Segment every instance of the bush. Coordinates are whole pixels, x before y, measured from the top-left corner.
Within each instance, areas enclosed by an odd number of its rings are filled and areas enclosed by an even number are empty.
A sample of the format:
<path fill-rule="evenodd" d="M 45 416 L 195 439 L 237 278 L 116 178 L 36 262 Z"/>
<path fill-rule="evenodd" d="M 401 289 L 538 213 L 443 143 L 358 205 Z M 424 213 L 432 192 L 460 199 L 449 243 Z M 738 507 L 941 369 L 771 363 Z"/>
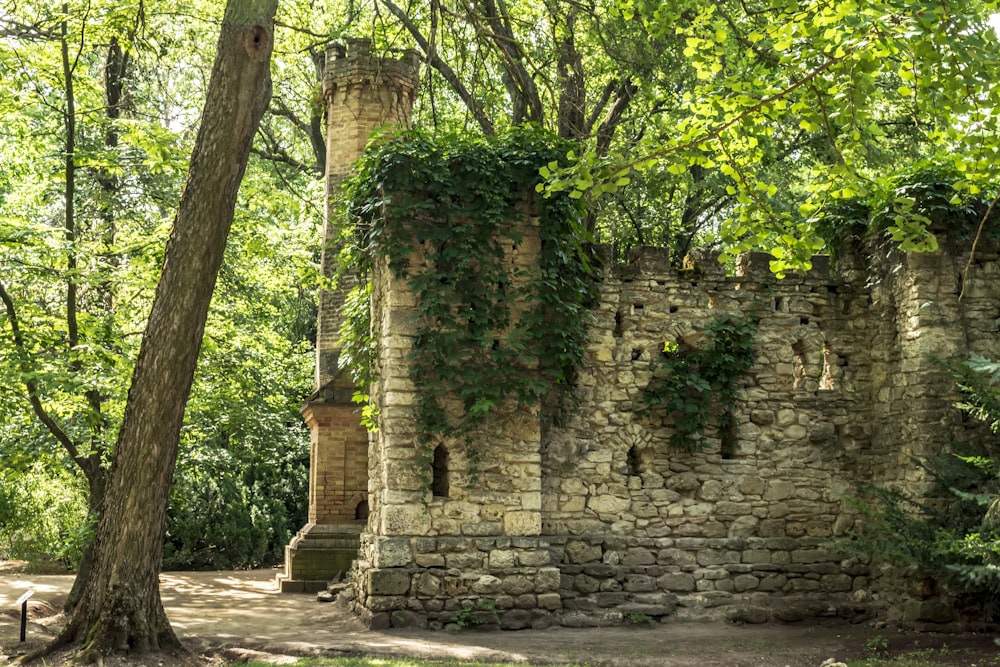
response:
<path fill-rule="evenodd" d="M 222 569 L 270 566 L 281 562 L 284 548 L 293 533 L 305 523 L 308 492 L 307 471 L 308 455 L 302 447 L 290 442 L 271 451 L 243 456 L 221 448 L 203 449 L 192 453 L 180 462 L 172 488 L 166 523 L 164 569 Z"/>
<path fill-rule="evenodd" d="M 868 520 L 856 546 L 917 567 L 952 589 L 966 596 L 991 619 L 1000 618 L 1000 459 L 1000 364 L 975 356 L 968 361 L 945 365 L 961 391 L 962 399 L 956 406 L 989 427 L 974 444 L 951 447 L 952 451 L 930 460 L 914 460 L 914 464 L 926 470 L 936 482 L 943 501 L 919 501 L 897 491 L 874 489 L 871 503 L 859 503 Z"/>
<path fill-rule="evenodd" d="M 83 546 L 89 538 L 90 524 L 87 518 L 86 486 L 71 472 L 62 468 L 47 468 L 39 462 L 24 470 L 0 470 L 0 559 L 57 560 L 71 568 L 78 564 Z"/>

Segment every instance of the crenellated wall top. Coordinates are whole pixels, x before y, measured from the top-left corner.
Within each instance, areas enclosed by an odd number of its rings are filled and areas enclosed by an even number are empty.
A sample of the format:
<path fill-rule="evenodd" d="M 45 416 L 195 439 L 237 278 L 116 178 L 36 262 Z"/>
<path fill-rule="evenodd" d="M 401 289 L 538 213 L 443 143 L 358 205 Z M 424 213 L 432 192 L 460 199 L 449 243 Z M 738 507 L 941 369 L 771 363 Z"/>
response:
<path fill-rule="evenodd" d="M 328 95 L 339 87 L 367 82 L 372 83 L 391 82 L 407 90 L 411 98 L 415 96 L 418 80 L 420 62 L 418 53 L 411 49 L 403 51 L 396 59 L 374 52 L 371 40 L 366 38 L 347 38 L 344 43 L 332 43 L 327 47 L 325 72 L 323 82 L 324 95 Z"/>

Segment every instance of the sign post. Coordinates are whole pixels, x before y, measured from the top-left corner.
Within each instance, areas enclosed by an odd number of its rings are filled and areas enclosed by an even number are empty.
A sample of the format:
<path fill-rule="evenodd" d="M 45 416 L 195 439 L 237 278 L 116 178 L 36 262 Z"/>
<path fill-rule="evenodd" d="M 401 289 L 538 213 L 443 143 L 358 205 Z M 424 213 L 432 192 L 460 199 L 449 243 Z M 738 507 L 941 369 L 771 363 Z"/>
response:
<path fill-rule="evenodd" d="M 28 601 L 34 594 L 34 589 L 29 589 L 17 600 L 16 605 L 21 606 L 20 638 L 20 642 L 25 642 L 26 638 L 26 629 L 27 617 Z"/>

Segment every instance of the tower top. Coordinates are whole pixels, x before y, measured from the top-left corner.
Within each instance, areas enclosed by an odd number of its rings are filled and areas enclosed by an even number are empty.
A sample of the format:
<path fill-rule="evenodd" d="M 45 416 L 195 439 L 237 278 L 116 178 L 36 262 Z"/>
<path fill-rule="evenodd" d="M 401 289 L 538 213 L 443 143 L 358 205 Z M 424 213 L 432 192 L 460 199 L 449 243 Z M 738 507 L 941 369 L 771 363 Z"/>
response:
<path fill-rule="evenodd" d="M 420 62 L 418 53 L 411 49 L 400 52 L 398 57 L 390 57 L 390 52 L 380 54 L 373 51 L 371 39 L 366 38 L 348 38 L 342 43 L 330 43 L 326 51 L 326 64 L 323 82 L 324 95 L 329 96 L 339 87 L 347 85 L 367 83 L 375 87 L 383 83 L 392 83 L 407 93 L 411 105 L 415 98 L 418 80 Z"/>

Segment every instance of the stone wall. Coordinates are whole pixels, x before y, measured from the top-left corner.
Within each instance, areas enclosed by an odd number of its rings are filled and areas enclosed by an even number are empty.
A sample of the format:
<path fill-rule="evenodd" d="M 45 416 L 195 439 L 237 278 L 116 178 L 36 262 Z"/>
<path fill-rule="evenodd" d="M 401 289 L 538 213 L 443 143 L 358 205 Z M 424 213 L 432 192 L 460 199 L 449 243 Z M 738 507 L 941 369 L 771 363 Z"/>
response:
<path fill-rule="evenodd" d="M 556 424 L 522 408 L 500 410 L 478 448 L 490 454 L 482 481 L 469 480 L 457 446 L 449 498 L 427 497 L 415 448 L 410 409 L 414 392 L 405 368 L 415 304 L 408 289 L 384 272 L 375 290 L 385 381 L 376 391 L 382 410 L 382 429 L 372 442 L 370 487 L 384 506 L 369 525 L 355 569 L 356 608 L 370 624 L 442 627 L 475 612 L 483 621 L 511 629 L 551 625 L 588 626 L 667 617 L 724 618 L 752 622 L 832 615 L 854 621 L 876 612 L 903 615 L 895 603 L 901 584 L 891 571 L 838 554 L 832 545 L 859 522 L 849 501 L 865 484 L 894 485 L 920 493 L 930 486 L 908 457 L 932 453 L 964 431 L 951 384 L 929 355 L 949 358 L 969 351 L 997 355 L 998 284 L 992 279 L 1000 269 L 995 247 L 980 248 L 967 297 L 958 302 L 955 280 L 966 257 L 961 249 L 947 247 L 932 255 L 864 254 L 843 259 L 837 272 L 824 257 L 814 258 L 814 271 L 777 280 L 769 272 L 766 254 L 740 257 L 736 274 L 727 277 L 713 255 L 701 255 L 688 270 L 672 269 L 660 249 L 639 249 L 628 266 L 608 266 L 601 277 L 586 358 L 574 389 L 574 408 Z M 734 442 L 724 449 L 721 436 L 709 427 L 705 448 L 692 454 L 670 446 L 671 423 L 639 409 L 665 343 L 695 346 L 709 322 L 731 315 L 758 319 L 755 366 L 742 378 L 739 399 L 729 408 L 737 419 Z M 909 620 L 921 620 L 926 603 L 908 607 Z"/>
<path fill-rule="evenodd" d="M 447 454 L 447 484 L 432 485 L 432 462 L 417 450 L 412 409 L 416 395 L 405 361 L 412 345 L 416 302 L 405 282 L 377 264 L 373 276 L 372 315 L 379 348 L 379 382 L 371 391 L 380 411 L 380 429 L 366 443 L 350 403 L 351 382 L 336 370 L 339 295 L 324 291 L 320 305 L 316 394 L 303 412 L 313 432 L 309 525 L 293 541 L 286 567 L 298 560 L 313 578 L 324 568 L 342 569 L 337 526 L 360 533 L 360 545 L 340 550 L 353 556 L 353 608 L 372 626 L 400 625 L 438 628 L 457 622 L 503 627 L 585 626 L 668 618 L 727 618 L 748 622 L 834 616 L 856 620 L 876 611 L 917 620 L 948 620 L 934 599 L 896 605 L 906 585 L 890 567 L 847 559 L 830 545 L 858 524 L 848 499 L 866 484 L 890 485 L 925 494 L 931 486 L 909 457 L 932 454 L 950 439 L 970 437 L 969 427 L 952 406 L 953 386 L 933 360 L 974 352 L 1000 358 L 1000 260 L 995 243 L 981 244 L 967 274 L 968 248 L 941 231 L 942 249 L 926 256 L 882 248 L 853 249 L 832 271 L 826 258 L 814 258 L 815 270 L 778 281 L 769 273 L 767 255 L 744 255 L 730 277 L 708 253 L 695 257 L 686 271 L 671 268 L 663 251 L 641 248 L 626 267 L 608 264 L 600 277 L 587 354 L 568 405 L 575 406 L 561 417 L 513 404 L 501 405 L 478 437 L 482 458 L 474 472 L 461 442 L 440 442 Z M 639 409 L 665 343 L 696 346 L 710 321 L 731 316 L 759 319 L 755 365 L 741 380 L 740 397 L 728 409 L 737 418 L 735 431 L 721 435 L 710 428 L 705 449 L 692 453 L 671 447 L 671 423 Z M 333 198 L 337 185 L 377 125 L 407 123 L 416 84 L 416 58 L 375 59 L 363 40 L 330 50 L 324 87 L 328 118 L 328 195 Z M 529 210 L 511 224 L 523 238 L 507 256 L 512 268 L 535 270 L 540 242 Z M 367 446 L 367 479 L 358 473 Z M 332 255 L 327 249 L 323 272 L 330 276 Z M 335 238 L 328 219 L 324 240 Z M 370 514 L 361 520 L 360 498 Z M 415 247 L 412 264 L 424 261 Z"/>

